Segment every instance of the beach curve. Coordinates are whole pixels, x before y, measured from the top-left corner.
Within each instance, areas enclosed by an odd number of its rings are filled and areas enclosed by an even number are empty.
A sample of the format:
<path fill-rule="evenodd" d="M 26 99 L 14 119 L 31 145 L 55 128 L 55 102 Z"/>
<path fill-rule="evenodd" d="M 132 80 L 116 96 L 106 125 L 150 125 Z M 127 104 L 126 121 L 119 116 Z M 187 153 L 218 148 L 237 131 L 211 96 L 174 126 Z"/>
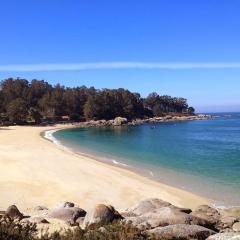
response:
<path fill-rule="evenodd" d="M 45 205 L 49 207 L 53 207 L 59 202 L 67 200 L 72 201 L 82 207 L 87 209 L 94 204 L 99 203 L 111 204 L 118 209 L 125 209 L 144 199 L 152 197 L 159 198 L 181 207 L 187 207 L 194 208 L 198 205 L 203 204 L 210 204 L 210 200 L 204 198 L 183 190 L 172 187 L 152 180 L 125 169 L 105 163 L 100 162 L 87 156 L 77 154 L 65 148 L 58 147 L 52 142 L 48 141 L 39 135 L 46 131 L 54 131 L 66 128 L 73 127 L 72 125 L 55 125 L 57 126 L 42 127 L 16 126 L 5 128 L 0 131 L 0 167 L 1 171 L 0 180 L 0 187 L 1 191 L 0 208 L 4 209 L 11 204 L 16 204 L 22 209 L 32 208 L 38 205 Z"/>

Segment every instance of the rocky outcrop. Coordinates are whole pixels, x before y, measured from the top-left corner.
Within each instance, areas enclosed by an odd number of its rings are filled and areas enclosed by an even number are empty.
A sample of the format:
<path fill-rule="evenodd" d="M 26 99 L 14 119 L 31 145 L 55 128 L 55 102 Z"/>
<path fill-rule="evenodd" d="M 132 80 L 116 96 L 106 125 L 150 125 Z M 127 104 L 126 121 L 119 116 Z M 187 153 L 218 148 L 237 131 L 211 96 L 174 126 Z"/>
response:
<path fill-rule="evenodd" d="M 102 225 L 110 223 L 114 220 L 117 219 L 121 219 L 122 217 L 115 209 L 115 208 L 109 205 L 108 206 L 103 204 L 97 204 L 97 205 L 88 211 L 86 215 L 83 223 L 83 227 L 89 226 L 95 224 L 100 224 Z"/>
<path fill-rule="evenodd" d="M 160 199 L 152 198 L 141 201 L 134 206 L 127 209 L 119 214 L 112 205 L 97 204 L 86 213 L 86 211 L 76 206 L 71 202 L 63 202 L 56 207 L 50 210 L 41 206 L 35 207 L 29 217 L 25 217 L 14 204 L 5 211 L 0 212 L 4 216 L 13 219 L 19 219 L 21 224 L 32 223 L 36 223 L 39 229 L 49 228 L 59 226 L 65 229 L 70 229 L 75 226 L 83 228 L 90 226 L 104 229 L 104 231 L 108 231 L 108 227 L 103 225 L 111 224 L 114 220 L 118 220 L 124 223 L 131 223 L 135 227 L 143 234 L 155 234 L 156 239 L 178 239 L 185 240 L 189 239 L 202 240 L 202 239 L 215 240 L 229 239 L 233 240 L 240 239 L 240 208 L 236 207 L 222 210 L 219 210 L 207 205 L 202 205 L 198 207 L 193 211 L 188 208 L 180 208 Z"/>
<path fill-rule="evenodd" d="M 199 226 L 195 225 L 177 224 L 178 225 L 174 225 L 163 227 L 158 227 L 154 229 L 150 230 L 149 229 L 147 233 L 154 234 L 157 239 L 172 240 L 172 239 L 177 240 L 194 240 L 192 239 L 204 240 L 208 237 L 213 234 L 215 234 L 215 232 L 204 227 Z"/>
<path fill-rule="evenodd" d="M 143 214 L 139 216 L 133 217 L 127 217 L 125 221 L 130 222 L 135 226 L 142 229 L 146 229 L 155 228 L 161 226 L 161 227 L 171 225 L 181 224 L 198 225 L 208 227 L 212 227 L 211 223 L 210 223 L 206 220 L 196 217 L 186 213 L 182 212 L 176 208 L 166 207 L 162 207 L 153 210 L 149 212 Z"/>
<path fill-rule="evenodd" d="M 9 206 L 4 215 L 4 217 L 8 217 L 12 219 L 22 219 L 23 217 L 23 215 L 15 205 L 10 205 L 12 206 Z"/>

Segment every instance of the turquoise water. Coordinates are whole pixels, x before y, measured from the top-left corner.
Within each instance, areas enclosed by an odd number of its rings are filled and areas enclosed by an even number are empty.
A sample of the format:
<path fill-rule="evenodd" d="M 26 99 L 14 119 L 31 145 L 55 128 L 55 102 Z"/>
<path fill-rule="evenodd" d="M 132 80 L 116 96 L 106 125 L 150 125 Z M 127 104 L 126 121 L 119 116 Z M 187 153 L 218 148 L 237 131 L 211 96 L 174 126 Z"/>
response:
<path fill-rule="evenodd" d="M 85 129 L 79 128 L 63 130 L 54 133 L 53 136 L 64 145 L 73 149 L 78 152 L 82 152 L 86 154 L 92 155 L 101 160 L 127 168 L 170 185 L 176 186 L 213 199 L 217 205 L 240 205 L 240 113 L 225 113 L 219 115 L 215 120 L 192 121 L 151 124 L 147 124 L 135 126 L 129 126 L 114 128 L 91 128 Z"/>

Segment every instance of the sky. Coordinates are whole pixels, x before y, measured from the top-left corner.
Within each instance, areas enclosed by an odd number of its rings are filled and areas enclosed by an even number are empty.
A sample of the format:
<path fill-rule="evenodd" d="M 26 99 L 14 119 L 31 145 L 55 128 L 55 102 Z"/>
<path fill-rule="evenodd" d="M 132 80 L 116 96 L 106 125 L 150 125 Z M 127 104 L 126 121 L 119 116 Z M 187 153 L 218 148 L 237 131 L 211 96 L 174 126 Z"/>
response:
<path fill-rule="evenodd" d="M 100 0 L 43 0 L 39 1 L 25 0 L 9 0 L 1 2 L 0 13 L 0 79 L 11 77 L 19 77 L 29 79 L 43 79 L 53 84 L 61 83 L 66 86 L 93 86 L 97 88 L 117 88 L 122 87 L 138 93 L 145 97 L 149 93 L 154 91 L 160 94 L 186 97 L 190 105 L 194 106 L 198 112 L 240 111 L 240 0 Z"/>

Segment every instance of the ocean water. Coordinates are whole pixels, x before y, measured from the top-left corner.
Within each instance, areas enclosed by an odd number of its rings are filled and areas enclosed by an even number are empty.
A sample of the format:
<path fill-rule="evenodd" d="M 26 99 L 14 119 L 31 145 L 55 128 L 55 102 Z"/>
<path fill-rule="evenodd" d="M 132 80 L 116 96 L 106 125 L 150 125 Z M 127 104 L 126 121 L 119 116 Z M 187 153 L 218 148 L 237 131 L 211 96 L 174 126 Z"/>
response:
<path fill-rule="evenodd" d="M 97 159 L 135 171 L 147 177 L 152 178 L 161 182 L 187 190 L 212 199 L 217 206 L 231 206 L 240 205 L 240 113 L 223 113 L 214 115 L 218 116 L 212 120 L 191 121 L 150 124 L 112 128 L 78 128 L 62 130 L 53 133 L 52 136 L 61 144 L 72 149 L 77 152 L 93 156 Z"/>

